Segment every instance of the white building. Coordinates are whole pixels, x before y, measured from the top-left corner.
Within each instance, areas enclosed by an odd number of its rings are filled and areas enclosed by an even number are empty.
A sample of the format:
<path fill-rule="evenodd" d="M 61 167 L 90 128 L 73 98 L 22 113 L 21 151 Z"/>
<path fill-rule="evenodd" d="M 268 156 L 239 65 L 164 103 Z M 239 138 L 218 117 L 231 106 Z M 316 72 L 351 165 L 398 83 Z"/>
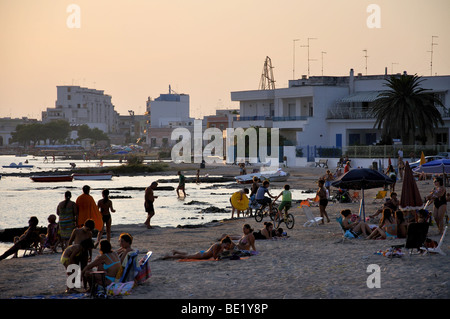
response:
<path fill-rule="evenodd" d="M 345 147 L 351 145 L 372 145 L 381 139 L 381 131 L 374 128 L 375 120 L 371 115 L 369 111 L 380 92 L 387 89 L 384 85 L 389 75 L 355 76 L 352 69 L 350 75 L 337 77 L 325 76 L 312 77 L 289 81 L 289 87 L 271 90 L 258 90 L 231 92 L 231 100 L 240 102 L 240 116 L 236 117 L 233 126 L 246 128 L 252 126 L 280 129 L 280 134 L 297 147 L 310 145 L 326 147 Z M 445 125 L 437 130 L 435 136 L 428 140 L 427 144 L 445 144 L 448 148 L 450 132 L 450 76 L 425 76 L 421 86 L 426 89 L 430 89 L 440 97 L 447 110 L 441 109 Z"/>
<path fill-rule="evenodd" d="M 169 85 L 169 94 L 162 94 L 157 98 L 153 100 L 150 97 L 147 101 L 147 111 L 150 116 L 150 125 L 147 129 L 147 143 L 152 147 L 168 147 L 174 144 L 176 142 L 171 140 L 171 134 L 173 130 L 178 127 L 186 128 L 193 132 L 194 126 L 194 118 L 189 117 L 190 107 L 189 95 L 185 94 L 179 94 L 172 91 Z"/>
<path fill-rule="evenodd" d="M 57 86 L 57 98 L 54 108 L 48 108 L 42 114 L 42 120 L 44 124 L 53 120 L 62 119 L 66 120 L 72 125 L 81 125 L 85 124 L 91 128 L 97 128 L 106 133 L 116 133 L 118 129 L 119 114 L 114 110 L 114 106 L 111 101 L 111 96 L 104 94 L 103 90 L 90 89 L 78 86 Z"/>

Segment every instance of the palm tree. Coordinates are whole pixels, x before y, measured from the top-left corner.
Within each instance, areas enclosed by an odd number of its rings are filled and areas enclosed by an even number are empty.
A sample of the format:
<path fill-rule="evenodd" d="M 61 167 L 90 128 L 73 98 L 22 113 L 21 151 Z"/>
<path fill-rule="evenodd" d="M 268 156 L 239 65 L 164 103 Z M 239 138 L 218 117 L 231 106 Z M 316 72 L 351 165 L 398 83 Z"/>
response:
<path fill-rule="evenodd" d="M 414 139 L 417 133 L 422 140 L 426 139 L 427 133 L 433 135 L 436 128 L 444 124 L 441 114 L 437 108 L 437 106 L 445 107 L 436 95 L 420 87 L 422 79 L 416 75 L 411 75 L 403 74 L 399 77 L 393 75 L 385 84 L 389 89 L 380 93 L 372 109 L 372 113 L 376 120 L 374 127 L 381 128 L 383 133 L 393 138 L 401 138 L 403 143 L 408 142 L 411 135 Z"/>

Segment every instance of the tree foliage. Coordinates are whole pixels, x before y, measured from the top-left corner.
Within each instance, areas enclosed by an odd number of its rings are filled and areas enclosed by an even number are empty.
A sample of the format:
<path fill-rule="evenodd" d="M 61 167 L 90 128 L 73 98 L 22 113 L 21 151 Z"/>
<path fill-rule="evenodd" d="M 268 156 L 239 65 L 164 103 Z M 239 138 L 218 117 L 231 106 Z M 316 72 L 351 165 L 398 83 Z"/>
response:
<path fill-rule="evenodd" d="M 423 80 L 416 75 L 410 75 L 404 74 L 399 77 L 393 76 L 387 80 L 386 85 L 389 89 L 380 93 L 379 97 L 375 102 L 372 113 L 376 119 L 374 127 L 381 128 L 383 134 L 392 138 L 401 138 L 403 143 L 408 143 L 411 137 L 419 136 L 421 140 L 426 139 L 427 134 L 433 135 L 437 127 L 444 124 L 442 116 L 437 107 L 446 108 L 436 95 L 429 90 L 420 87 Z"/>

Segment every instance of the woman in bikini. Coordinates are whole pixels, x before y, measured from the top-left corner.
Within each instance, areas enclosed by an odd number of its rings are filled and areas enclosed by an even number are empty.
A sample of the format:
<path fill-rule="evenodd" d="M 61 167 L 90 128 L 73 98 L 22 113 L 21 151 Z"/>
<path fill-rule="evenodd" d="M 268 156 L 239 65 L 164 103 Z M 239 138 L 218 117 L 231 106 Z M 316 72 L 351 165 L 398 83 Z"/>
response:
<path fill-rule="evenodd" d="M 391 209 L 387 208 L 385 208 L 382 213 L 382 217 L 380 221 L 380 225 L 365 239 L 379 239 L 396 238 L 397 236 L 397 224 L 395 220 Z"/>
<path fill-rule="evenodd" d="M 443 179 L 439 177 L 434 180 L 435 189 L 425 198 L 434 202 L 433 217 L 436 222 L 440 235 L 442 235 L 444 228 L 444 218 L 447 208 L 446 189 L 443 185 Z"/>
<path fill-rule="evenodd" d="M 116 276 L 121 267 L 120 259 L 116 252 L 112 251 L 110 242 L 104 239 L 100 241 L 100 249 L 99 247 L 100 254 L 95 260 L 87 265 L 82 271 L 82 277 L 86 283 L 86 281 L 90 283 L 90 279 L 94 276 L 97 283 L 102 285 L 102 281 L 100 276 L 96 276 L 97 274 L 91 269 L 97 267 L 97 271 L 105 271 L 106 286 L 115 281 Z"/>
<path fill-rule="evenodd" d="M 209 249 L 205 251 L 201 251 L 192 255 L 187 254 L 189 253 L 173 250 L 172 255 L 167 255 L 162 258 L 163 260 L 168 259 L 208 259 L 212 257 L 215 259 L 218 259 L 221 252 L 225 250 L 231 250 L 232 242 L 229 236 L 227 236 L 221 240 L 220 243 L 213 244 Z"/>

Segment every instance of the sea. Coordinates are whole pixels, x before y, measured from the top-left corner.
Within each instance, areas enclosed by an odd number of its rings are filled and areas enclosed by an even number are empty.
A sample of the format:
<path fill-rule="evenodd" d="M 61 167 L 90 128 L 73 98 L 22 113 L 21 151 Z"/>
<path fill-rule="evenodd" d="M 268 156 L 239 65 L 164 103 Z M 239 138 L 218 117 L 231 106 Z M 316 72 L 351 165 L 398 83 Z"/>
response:
<path fill-rule="evenodd" d="M 91 194 L 96 202 L 102 198 L 101 193 L 103 189 L 109 189 L 112 202 L 116 212 L 112 214 L 112 225 L 131 224 L 143 224 L 147 216 L 144 207 L 144 189 L 154 181 L 175 180 L 167 183 L 160 182 L 158 186 L 168 186 L 177 187 L 177 176 L 158 175 L 157 173 L 145 176 L 113 176 L 112 180 L 100 181 L 91 181 L 75 180 L 67 182 L 35 182 L 30 179 L 29 173 L 37 172 L 60 171 L 70 168 L 70 163 L 75 163 L 77 168 L 84 167 L 98 167 L 102 164 L 97 160 L 89 161 L 57 158 L 48 157 L 46 161 L 43 156 L 25 156 L 3 155 L 0 159 L 0 230 L 10 228 L 27 227 L 30 216 L 36 216 L 39 220 L 39 226 L 47 226 L 47 219 L 50 214 L 55 214 L 58 203 L 64 200 L 64 194 L 67 190 L 71 191 L 73 202 L 82 192 L 82 187 L 88 184 L 91 188 Z M 244 186 L 231 181 L 220 183 L 186 183 L 186 198 L 178 198 L 175 190 L 157 190 L 154 195 L 159 197 L 154 201 L 155 213 L 151 222 L 152 226 L 169 227 L 204 224 L 216 220 L 223 220 L 231 217 L 231 205 L 229 201 L 232 194 Z M 293 190 L 293 199 L 304 199 L 311 196 L 298 190 Z M 33 165 L 33 168 L 3 168 L 11 163 Z M 103 167 L 120 165 L 118 160 L 103 160 Z M 276 196 L 281 192 L 282 188 L 272 188 L 271 193 Z M 185 177 L 194 177 L 196 171 L 187 171 Z M 23 173 L 23 176 L 11 176 L 6 173 Z M 0 251 L 3 250 L 4 243 L 0 243 Z"/>

